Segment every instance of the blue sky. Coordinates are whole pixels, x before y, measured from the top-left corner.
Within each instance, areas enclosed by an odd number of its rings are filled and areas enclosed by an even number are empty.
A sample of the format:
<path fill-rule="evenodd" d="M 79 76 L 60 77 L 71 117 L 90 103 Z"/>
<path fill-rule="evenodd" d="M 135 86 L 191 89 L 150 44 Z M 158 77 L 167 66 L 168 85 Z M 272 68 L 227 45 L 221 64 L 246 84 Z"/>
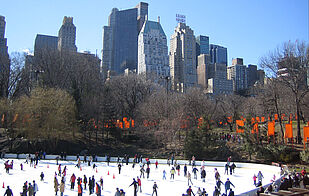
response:
<path fill-rule="evenodd" d="M 230 64 L 232 58 L 242 57 L 245 64 L 258 64 L 260 57 L 266 55 L 284 42 L 298 40 L 308 42 L 309 37 L 308 32 L 308 0 L 190 0 L 145 0 L 149 5 L 149 20 L 157 20 L 157 16 L 160 16 L 162 26 L 169 40 L 173 32 L 176 25 L 176 14 L 181 14 L 186 15 L 187 24 L 194 30 L 196 36 L 202 34 L 210 37 L 210 43 L 218 44 L 228 48 L 228 59 Z M 139 1 L 133 0 L 15 0 L 0 0 L 0 15 L 6 16 L 6 36 L 8 39 L 9 52 L 20 51 L 27 49 L 33 50 L 35 36 L 38 34 L 57 35 L 64 16 L 70 16 L 74 17 L 74 23 L 77 28 L 77 38 L 76 43 L 79 51 L 87 50 L 99 54 L 102 48 L 102 27 L 108 23 L 108 16 L 113 7 L 124 9 L 135 7 Z"/>

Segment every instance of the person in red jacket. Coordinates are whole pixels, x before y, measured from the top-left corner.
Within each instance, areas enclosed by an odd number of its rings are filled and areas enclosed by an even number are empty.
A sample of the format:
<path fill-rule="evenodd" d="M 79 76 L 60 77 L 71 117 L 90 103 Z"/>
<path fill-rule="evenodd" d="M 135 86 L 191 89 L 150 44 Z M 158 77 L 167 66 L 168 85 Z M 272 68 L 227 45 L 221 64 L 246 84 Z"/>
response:
<path fill-rule="evenodd" d="M 71 185 L 71 189 L 74 190 L 75 183 L 76 177 L 74 173 L 73 173 L 70 179 Z"/>
<path fill-rule="evenodd" d="M 82 196 L 83 190 L 81 183 L 78 183 L 78 196 Z"/>
<path fill-rule="evenodd" d="M 158 163 L 157 159 L 155 163 L 156 169 L 158 168 Z"/>
<path fill-rule="evenodd" d="M 140 190 L 140 192 L 142 192 L 141 185 L 141 180 L 138 176 L 137 178 L 138 186 Z"/>

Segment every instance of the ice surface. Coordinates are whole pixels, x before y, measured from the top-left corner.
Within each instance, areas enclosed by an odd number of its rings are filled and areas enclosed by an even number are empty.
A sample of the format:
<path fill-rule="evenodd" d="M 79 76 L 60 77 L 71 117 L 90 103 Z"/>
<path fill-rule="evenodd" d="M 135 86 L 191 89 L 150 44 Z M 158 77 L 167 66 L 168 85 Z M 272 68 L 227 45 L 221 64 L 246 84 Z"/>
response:
<path fill-rule="evenodd" d="M 117 163 L 111 163 L 108 167 L 106 162 L 96 162 L 97 169 L 94 169 L 86 163 L 81 163 L 82 171 L 76 167 L 76 161 L 59 161 L 63 169 L 66 164 L 67 171 L 64 196 L 77 195 L 77 187 L 75 183 L 75 190 L 70 190 L 70 178 L 73 172 L 78 177 L 82 177 L 86 175 L 88 179 L 93 174 L 97 183 L 102 175 L 104 183 L 102 195 L 107 196 L 115 194 L 116 187 L 118 187 L 126 192 L 126 196 L 133 196 L 133 186 L 129 187 L 135 177 L 140 176 L 140 167 L 137 163 L 133 169 L 130 162 L 128 166 L 124 164 L 121 170 L 121 174 L 118 174 L 118 170 Z M 0 195 L 4 195 L 7 186 L 9 185 L 15 196 L 19 196 L 25 181 L 32 182 L 34 179 L 38 185 L 39 190 L 36 195 L 41 196 L 55 195 L 54 188 L 54 176 L 58 169 L 55 160 L 41 160 L 36 168 L 32 167 L 28 164 L 26 164 L 24 159 L 14 159 L 14 165 L 12 170 L 7 174 L 4 168 L 4 161 L 13 159 L 2 159 L 0 162 L 2 169 L 0 169 Z M 155 168 L 155 164 L 150 164 L 150 176 L 148 180 L 146 177 L 141 179 L 142 189 L 142 193 L 138 192 L 138 195 L 144 196 L 148 196 L 152 194 L 152 188 L 155 181 L 158 185 L 158 196 L 180 196 L 185 193 L 188 187 L 188 183 L 183 171 L 183 165 L 181 165 L 180 176 L 176 172 L 174 180 L 170 180 L 170 172 L 171 166 L 158 164 L 158 169 Z M 236 195 L 254 189 L 253 180 L 252 176 L 261 170 L 264 176 L 263 184 L 270 183 L 274 175 L 279 179 L 280 167 L 274 169 L 266 168 L 257 168 L 255 164 L 253 167 L 241 168 L 236 168 L 234 175 L 224 175 L 224 167 L 217 167 L 223 182 L 224 183 L 228 177 L 235 186 L 234 191 Z M 198 188 L 205 188 L 208 194 L 212 196 L 215 185 L 214 168 L 206 165 L 206 182 L 203 183 L 198 172 L 198 180 L 194 179 L 194 175 L 192 173 L 192 189 L 195 194 Z M 44 181 L 40 181 L 40 175 L 43 170 L 45 176 Z M 163 170 L 165 168 L 167 180 L 163 180 Z M 83 190 L 83 195 L 89 195 L 88 186 L 87 190 Z M 22 172 L 20 168 L 20 163 L 23 163 L 24 169 Z M 188 171 L 192 172 L 192 166 L 188 166 Z M 221 193 L 225 190 L 222 184 Z M 60 183 L 61 179 L 58 175 L 58 182 Z M 197 167 L 200 172 L 200 165 Z M 5 188 L 2 188 L 4 182 Z M 147 165 L 144 166 L 146 170 Z M 115 179 L 112 178 L 114 174 Z"/>

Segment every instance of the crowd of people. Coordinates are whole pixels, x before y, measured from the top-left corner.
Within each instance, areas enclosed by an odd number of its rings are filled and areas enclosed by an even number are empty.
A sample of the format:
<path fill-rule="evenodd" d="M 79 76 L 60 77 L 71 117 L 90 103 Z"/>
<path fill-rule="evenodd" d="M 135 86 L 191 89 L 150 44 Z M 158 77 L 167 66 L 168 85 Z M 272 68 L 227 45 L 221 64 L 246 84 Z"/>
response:
<path fill-rule="evenodd" d="M 182 195 L 185 196 L 204 196 L 208 195 L 219 196 L 233 196 L 235 187 L 228 177 L 225 182 L 221 180 L 221 175 L 218 169 L 214 167 L 214 176 L 213 178 L 215 186 L 213 190 L 207 190 L 202 187 L 198 187 L 196 192 L 192 188 L 193 183 L 192 179 L 196 180 L 201 179 L 201 182 L 205 182 L 206 175 L 206 165 L 205 161 L 201 161 L 200 165 L 196 165 L 196 161 L 194 156 L 185 164 L 180 164 L 175 158 L 174 153 L 167 160 L 166 164 L 170 166 L 168 172 L 165 167 L 162 171 L 162 180 L 174 180 L 176 175 L 179 178 L 186 179 L 188 187 Z M 264 177 L 261 171 L 253 175 L 253 182 L 255 186 L 259 188 L 257 194 L 264 192 L 270 193 L 274 191 L 282 190 L 286 190 L 291 187 L 299 187 L 301 182 L 309 185 L 307 173 L 304 169 L 301 173 L 292 173 L 287 178 L 283 178 L 280 186 L 273 184 L 267 187 L 265 191 L 261 183 Z M 103 188 L 103 178 L 95 179 L 94 175 L 88 177 L 85 175 L 77 177 L 74 173 L 69 177 L 70 189 L 77 191 L 78 196 L 82 196 L 85 192 L 89 191 L 89 195 L 94 194 L 98 196 L 101 196 Z M 149 179 L 151 174 L 150 165 L 152 164 L 150 160 L 139 155 L 135 155 L 132 159 L 132 168 L 139 167 L 137 176 L 128 187 L 133 187 L 134 196 L 138 195 L 138 192 L 142 193 L 142 179 L 145 178 Z M 65 187 L 67 176 L 67 167 L 60 164 L 58 164 L 58 160 L 55 161 L 58 166 L 54 176 L 54 187 L 55 195 L 63 196 L 65 191 Z M 24 196 L 35 196 L 39 189 L 35 181 L 31 182 L 26 181 L 23 185 L 21 195 Z M 32 167 L 36 167 L 38 165 L 41 158 L 46 157 L 35 152 L 35 155 L 27 155 L 24 164 L 28 164 Z M 225 166 L 224 174 L 226 177 L 235 173 L 236 164 L 232 161 L 232 157 L 228 157 Z M 121 174 L 121 168 L 129 164 L 130 160 L 128 155 L 117 158 L 117 165 L 119 174 Z M 95 161 L 97 161 L 96 156 L 90 156 L 84 155 L 83 162 L 94 169 L 97 167 Z M 158 195 L 159 185 L 154 181 L 152 188 L 152 195 Z M 114 195 L 117 196 L 124 196 L 125 194 L 124 188 L 116 188 Z M 13 169 L 13 159 L 10 163 L 8 159 L 5 163 L 5 168 Z M 80 156 L 77 156 L 76 167 L 81 168 L 81 160 Z M 12 196 L 12 189 L 8 186 L 5 195 Z M 112 159 L 107 154 L 106 160 L 108 167 Z M 42 171 L 40 175 L 40 180 L 44 182 L 44 172 Z M 154 161 L 154 165 L 157 170 L 158 167 L 158 161 Z M 66 155 L 61 156 L 62 161 L 66 159 Z M 21 170 L 23 170 L 23 164 L 21 163 Z M 274 176 L 274 182 L 277 177 Z"/>

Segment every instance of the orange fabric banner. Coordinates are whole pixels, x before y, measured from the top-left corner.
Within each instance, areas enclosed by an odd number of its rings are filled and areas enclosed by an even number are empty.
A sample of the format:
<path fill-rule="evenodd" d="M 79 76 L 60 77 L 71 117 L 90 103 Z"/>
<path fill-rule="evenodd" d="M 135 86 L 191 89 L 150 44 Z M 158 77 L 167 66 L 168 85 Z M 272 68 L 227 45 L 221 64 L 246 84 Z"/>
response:
<path fill-rule="evenodd" d="M 278 120 L 278 114 L 275 114 L 274 116 L 275 120 Z"/>
<path fill-rule="evenodd" d="M 201 116 L 198 120 L 198 128 L 200 128 L 202 126 L 203 122 L 203 118 Z"/>
<path fill-rule="evenodd" d="M 304 126 L 304 150 L 306 146 L 306 142 L 307 144 L 309 141 L 309 126 Z"/>
<path fill-rule="evenodd" d="M 255 123 L 252 130 L 251 131 L 252 134 L 257 133 L 258 133 L 258 123 Z"/>
<path fill-rule="evenodd" d="M 244 121 L 240 120 L 236 120 L 236 133 L 243 133 L 244 132 L 244 128 L 241 127 L 244 127 Z"/>
<path fill-rule="evenodd" d="M 293 138 L 293 132 L 292 123 L 290 124 L 285 124 L 285 133 L 284 138 Z"/>
<path fill-rule="evenodd" d="M 260 118 L 258 117 L 256 117 L 256 121 L 259 122 L 260 122 Z"/>
<path fill-rule="evenodd" d="M 255 122 L 255 118 L 252 118 L 251 120 L 251 124 L 254 124 Z"/>
<path fill-rule="evenodd" d="M 261 122 L 265 122 L 265 117 L 261 117 Z"/>
<path fill-rule="evenodd" d="M 232 116 L 227 117 L 228 120 L 226 120 L 230 123 L 232 123 Z"/>
<path fill-rule="evenodd" d="M 268 122 L 268 136 L 271 136 L 275 134 L 275 121 L 270 121 L 272 122 Z"/>
<path fill-rule="evenodd" d="M 135 124 L 135 122 L 132 118 L 131 123 L 131 127 L 134 128 Z"/>

